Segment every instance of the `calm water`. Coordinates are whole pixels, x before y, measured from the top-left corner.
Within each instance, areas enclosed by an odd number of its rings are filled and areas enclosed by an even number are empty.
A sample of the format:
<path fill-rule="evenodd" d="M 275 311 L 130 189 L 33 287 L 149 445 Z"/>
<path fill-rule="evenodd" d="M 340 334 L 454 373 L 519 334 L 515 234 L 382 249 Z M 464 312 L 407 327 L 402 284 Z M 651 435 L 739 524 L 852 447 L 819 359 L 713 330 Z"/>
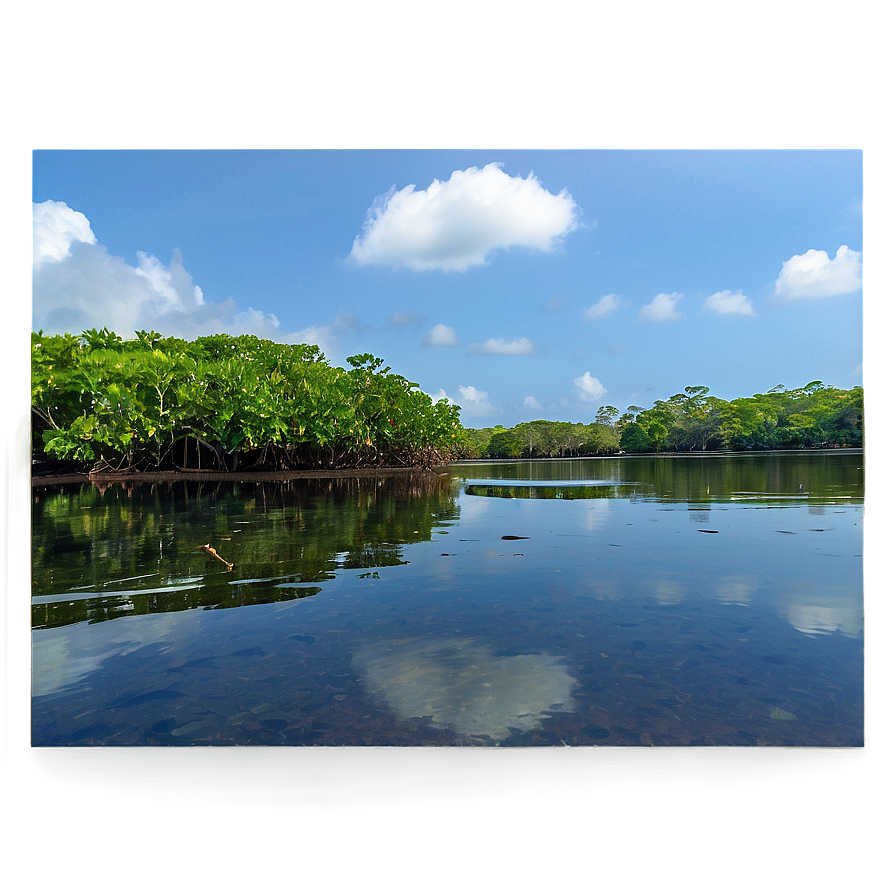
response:
<path fill-rule="evenodd" d="M 33 510 L 33 745 L 859 745 L 863 744 L 862 454 L 854 451 L 720 457 L 632 458 L 457 465 L 446 475 L 251 483 L 184 483 L 137 487 L 35 487 Z M 209 543 L 222 560 L 200 549 Z"/>

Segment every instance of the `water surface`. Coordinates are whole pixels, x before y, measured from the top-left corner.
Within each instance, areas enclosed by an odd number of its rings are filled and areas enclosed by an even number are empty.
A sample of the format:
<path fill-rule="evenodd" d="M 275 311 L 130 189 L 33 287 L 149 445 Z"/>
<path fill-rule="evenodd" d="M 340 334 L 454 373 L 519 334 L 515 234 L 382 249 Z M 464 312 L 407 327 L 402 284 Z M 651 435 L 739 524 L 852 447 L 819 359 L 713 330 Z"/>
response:
<path fill-rule="evenodd" d="M 33 740 L 34 745 L 796 745 L 843 746 L 863 743 L 862 458 L 860 451 L 460 464 L 445 475 L 252 483 L 188 483 L 106 487 L 39 487 L 34 489 Z"/>

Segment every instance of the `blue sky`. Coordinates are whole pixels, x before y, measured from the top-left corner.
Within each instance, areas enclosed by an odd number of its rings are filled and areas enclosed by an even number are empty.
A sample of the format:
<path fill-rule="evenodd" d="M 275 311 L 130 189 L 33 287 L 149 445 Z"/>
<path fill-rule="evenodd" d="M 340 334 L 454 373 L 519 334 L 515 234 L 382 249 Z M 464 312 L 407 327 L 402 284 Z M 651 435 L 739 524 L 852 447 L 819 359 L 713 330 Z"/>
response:
<path fill-rule="evenodd" d="M 705 385 L 725 399 L 816 380 L 845 389 L 862 382 L 862 155 L 860 151 L 314 150 L 310 151 L 37 151 L 32 159 L 35 218 L 34 326 L 52 332 L 107 326 L 126 336 L 145 328 L 190 338 L 209 332 L 251 332 L 276 341 L 315 341 L 337 365 L 356 352 L 372 352 L 428 393 L 460 403 L 464 425 L 477 427 L 539 418 L 590 421 L 600 404 L 648 406 L 691 385 Z"/>

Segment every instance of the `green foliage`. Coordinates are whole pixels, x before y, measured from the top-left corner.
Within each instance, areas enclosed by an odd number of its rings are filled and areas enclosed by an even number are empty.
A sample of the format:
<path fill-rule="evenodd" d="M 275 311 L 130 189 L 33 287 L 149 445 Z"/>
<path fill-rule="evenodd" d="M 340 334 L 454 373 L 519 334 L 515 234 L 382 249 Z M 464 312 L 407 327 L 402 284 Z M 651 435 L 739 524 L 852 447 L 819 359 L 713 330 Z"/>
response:
<path fill-rule="evenodd" d="M 592 424 L 535 420 L 513 426 L 465 430 L 459 423 L 459 408 L 445 400 L 434 402 L 412 382 L 398 375 L 371 353 L 347 358 L 348 369 L 331 366 L 317 346 L 277 344 L 254 336 L 213 335 L 187 341 L 141 330 L 129 341 L 105 329 L 60 335 L 32 334 L 32 414 L 35 455 L 106 468 L 244 470 L 316 467 L 429 465 L 460 457 L 568 457 L 626 452 L 740 450 L 863 445 L 863 389 L 839 390 L 815 381 L 792 391 L 779 384 L 767 392 L 727 402 L 710 395 L 708 386 L 691 386 L 648 409 L 630 405 L 622 415 L 612 406 L 600 407 Z"/>
<path fill-rule="evenodd" d="M 684 395 L 677 395 L 664 402 L 658 400 L 652 409 L 638 413 L 635 419 L 648 430 L 652 450 L 686 451 L 715 449 L 750 450 L 845 446 L 856 447 L 863 445 L 862 423 L 863 391 L 860 386 L 848 391 L 825 386 L 819 381 L 814 381 L 801 388 L 790 390 L 779 384 L 765 393 L 726 402 L 709 395 L 707 386 L 687 387 Z M 663 438 L 657 423 L 668 428 Z"/>
<path fill-rule="evenodd" d="M 637 422 L 630 422 L 625 427 L 620 438 L 620 447 L 623 451 L 630 452 L 642 452 L 650 450 L 653 447 L 647 430 L 643 425 Z"/>
<path fill-rule="evenodd" d="M 598 423 L 588 424 L 538 420 L 518 424 L 510 430 L 499 427 L 465 430 L 466 457 L 506 457 L 545 458 L 571 456 L 581 456 L 614 453 L 618 450 L 618 436 L 613 425 Z"/>
<path fill-rule="evenodd" d="M 128 342 L 105 329 L 86 331 L 80 336 L 32 336 L 32 402 L 36 452 L 54 458 L 115 468 L 210 468 L 219 470 L 432 464 L 463 454 L 459 409 L 445 401 L 435 403 L 413 383 L 393 373 L 371 354 L 348 358 L 349 370 L 330 366 L 317 346 L 277 344 L 254 336 L 214 335 L 189 342 L 142 330 Z"/>
<path fill-rule="evenodd" d="M 496 458 L 505 458 L 518 457 L 522 456 L 524 445 L 522 439 L 512 431 L 504 430 L 495 431 L 489 441 L 487 452 L 489 457 Z"/>
<path fill-rule="evenodd" d="M 630 405 L 622 415 L 612 406 L 599 407 L 593 424 L 560 423 L 541 420 L 518 424 L 510 430 L 498 428 L 465 431 L 469 457 L 551 457 L 599 455 L 621 451 L 632 453 L 668 451 L 746 450 L 824 447 L 859 447 L 863 445 L 863 391 L 860 386 L 847 391 L 823 385 L 815 380 L 804 387 L 790 390 L 779 384 L 768 392 L 727 402 L 711 395 L 707 386 L 687 386 L 683 392 L 655 402 L 650 409 Z"/>

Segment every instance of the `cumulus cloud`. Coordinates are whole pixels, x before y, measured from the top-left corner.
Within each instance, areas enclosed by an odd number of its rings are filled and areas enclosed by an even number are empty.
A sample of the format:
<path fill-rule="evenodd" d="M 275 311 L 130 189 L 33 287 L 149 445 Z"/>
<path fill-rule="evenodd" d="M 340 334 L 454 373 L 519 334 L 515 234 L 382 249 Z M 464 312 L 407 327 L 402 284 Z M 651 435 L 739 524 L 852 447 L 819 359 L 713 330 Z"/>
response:
<path fill-rule="evenodd" d="M 584 311 L 583 316 L 586 321 L 592 321 L 608 315 L 618 308 L 621 303 L 620 296 L 613 294 L 606 294 L 599 301 Z"/>
<path fill-rule="evenodd" d="M 366 330 L 367 326 L 353 312 L 341 311 L 333 319 L 330 323 L 313 325 L 293 333 L 285 334 L 275 334 L 278 341 L 296 344 L 303 343 L 313 345 L 317 345 L 327 358 L 334 360 L 344 357 L 343 350 L 343 338 L 348 333 Z M 268 316 L 276 321 L 275 315 Z M 264 336 L 264 338 L 274 338 L 274 336 Z"/>
<path fill-rule="evenodd" d="M 705 301 L 703 306 L 704 310 L 711 311 L 723 315 L 738 315 L 753 316 L 755 312 L 751 302 L 741 291 L 733 292 L 729 290 L 724 290 L 710 295 Z"/>
<path fill-rule="evenodd" d="M 784 263 L 775 285 L 775 296 L 784 300 L 823 298 L 848 294 L 861 289 L 861 253 L 854 251 L 843 245 L 837 251 L 832 260 L 825 251 L 811 249 L 802 255 L 795 255 Z"/>
<path fill-rule="evenodd" d="M 657 322 L 679 319 L 682 315 L 676 308 L 677 302 L 684 296 L 678 292 L 669 294 L 659 294 L 649 303 L 641 307 L 640 316 L 643 320 Z"/>
<path fill-rule="evenodd" d="M 125 337 L 139 329 L 154 329 L 167 334 L 193 338 L 202 333 L 232 331 L 236 304 L 230 299 L 217 305 L 206 303 L 176 253 L 167 268 L 153 256 L 141 255 L 138 267 L 128 265 L 122 258 L 110 255 L 102 245 L 73 241 L 65 258 L 53 261 L 45 260 L 33 268 L 33 328 L 54 332 L 79 332 L 84 329 L 107 327 Z"/>
<path fill-rule="evenodd" d="M 87 218 L 81 213 L 70 208 L 63 202 L 50 200 L 43 203 L 33 203 L 33 263 L 36 268 L 48 261 L 59 261 L 68 257 L 73 243 L 95 244 L 96 240 Z"/>
<path fill-rule="evenodd" d="M 456 403 L 447 393 L 444 389 L 440 389 L 435 393 L 427 393 L 434 403 L 445 399 L 450 405 L 455 405 Z"/>
<path fill-rule="evenodd" d="M 541 411 L 542 407 L 541 405 L 534 396 L 529 395 L 524 398 L 523 403 L 523 407 L 528 410 Z"/>
<path fill-rule="evenodd" d="M 460 385 L 458 389 L 460 396 L 460 405 L 465 416 L 472 417 L 485 417 L 496 413 L 500 410 L 490 403 L 487 391 L 479 390 L 472 386 L 466 386 Z"/>
<path fill-rule="evenodd" d="M 452 327 L 442 324 L 437 324 L 426 334 L 423 340 L 423 345 L 429 347 L 448 347 L 458 345 L 458 340 L 455 331 Z"/>
<path fill-rule="evenodd" d="M 167 266 L 153 255 L 137 251 L 137 265 L 128 264 L 123 258 L 111 255 L 98 241 L 86 216 L 60 201 L 33 202 L 33 328 L 53 332 L 80 332 L 86 329 L 107 327 L 126 338 L 141 328 L 190 339 L 209 333 L 247 333 L 284 342 L 312 342 L 324 349 L 327 339 L 311 337 L 332 335 L 333 327 L 290 334 L 282 334 L 277 316 L 254 308 L 239 312 L 232 297 L 220 303 L 208 302 L 186 269 L 179 249 L 175 249 Z"/>
<path fill-rule="evenodd" d="M 192 282 L 192 278 L 184 268 L 181 251 L 175 248 L 172 254 L 172 261 L 167 268 L 153 256 L 138 250 L 137 255 L 140 263 L 136 269 L 137 274 L 146 280 L 156 298 L 156 308 L 162 314 L 172 311 L 176 312 L 187 306 L 201 306 L 205 304 L 202 290 Z"/>
<path fill-rule="evenodd" d="M 521 338 L 512 342 L 506 342 L 502 339 L 490 338 L 483 343 L 477 343 L 470 346 L 467 354 L 492 355 L 528 355 L 535 353 L 535 347 L 531 341 L 526 338 Z"/>
<path fill-rule="evenodd" d="M 566 190 L 554 195 L 544 188 L 532 173 L 526 178 L 508 176 L 497 163 L 454 171 L 446 182 L 435 180 L 423 191 L 412 184 L 379 198 L 370 209 L 361 234 L 355 238 L 349 258 L 360 264 L 405 267 L 415 271 L 464 271 L 471 267 L 485 264 L 489 254 L 498 249 L 525 248 L 546 252 L 553 251 L 561 239 L 577 227 L 577 205 Z"/>
<path fill-rule="evenodd" d="M 582 401 L 598 401 L 607 391 L 600 381 L 591 375 L 590 371 L 586 371 L 583 375 L 574 379 L 573 383 L 576 388 L 577 398 Z"/>

